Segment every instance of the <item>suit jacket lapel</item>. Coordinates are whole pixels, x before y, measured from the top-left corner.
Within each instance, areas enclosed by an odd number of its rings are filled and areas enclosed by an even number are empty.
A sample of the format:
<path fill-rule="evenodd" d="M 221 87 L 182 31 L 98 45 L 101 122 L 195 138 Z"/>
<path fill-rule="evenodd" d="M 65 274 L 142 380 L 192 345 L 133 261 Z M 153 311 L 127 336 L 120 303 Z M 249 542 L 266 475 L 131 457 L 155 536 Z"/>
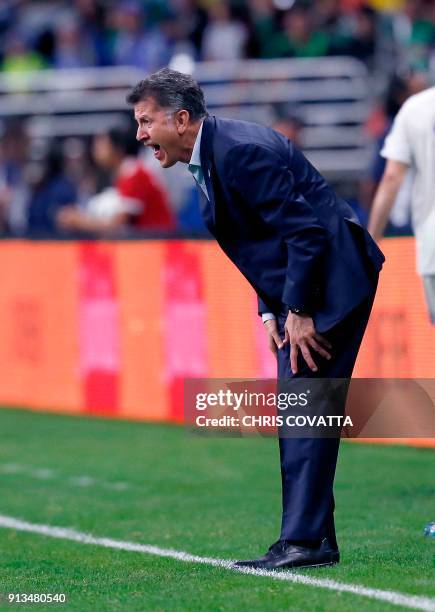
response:
<path fill-rule="evenodd" d="M 206 196 L 204 192 L 198 184 L 197 186 L 197 190 L 199 198 L 200 211 L 207 229 L 213 234 L 214 222 L 214 218 L 212 212 L 212 208 L 209 201 Z"/>
<path fill-rule="evenodd" d="M 203 123 L 203 128 L 202 132 L 200 153 L 201 159 L 201 165 L 203 169 L 204 178 L 209 198 L 209 202 L 204 194 L 204 199 L 208 201 L 205 203 L 204 215 L 207 223 L 210 219 L 215 226 L 215 196 L 213 186 L 212 174 L 213 170 L 212 155 L 213 157 L 213 134 L 215 127 L 215 121 L 213 117 L 206 117 Z"/>

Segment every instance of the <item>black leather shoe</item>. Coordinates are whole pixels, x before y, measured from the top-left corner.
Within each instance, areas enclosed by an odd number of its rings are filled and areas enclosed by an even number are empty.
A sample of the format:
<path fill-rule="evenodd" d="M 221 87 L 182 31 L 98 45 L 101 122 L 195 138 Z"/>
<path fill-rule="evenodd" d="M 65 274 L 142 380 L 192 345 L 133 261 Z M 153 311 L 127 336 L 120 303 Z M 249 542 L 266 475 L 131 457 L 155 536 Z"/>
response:
<path fill-rule="evenodd" d="M 284 540 L 280 540 L 271 546 L 266 554 L 262 557 L 258 559 L 245 561 L 238 561 L 233 565 L 237 568 L 246 568 L 272 570 L 290 568 L 303 568 L 329 566 L 333 565 L 339 562 L 339 553 L 338 549 L 331 547 L 326 537 L 317 548 L 300 546 Z"/>

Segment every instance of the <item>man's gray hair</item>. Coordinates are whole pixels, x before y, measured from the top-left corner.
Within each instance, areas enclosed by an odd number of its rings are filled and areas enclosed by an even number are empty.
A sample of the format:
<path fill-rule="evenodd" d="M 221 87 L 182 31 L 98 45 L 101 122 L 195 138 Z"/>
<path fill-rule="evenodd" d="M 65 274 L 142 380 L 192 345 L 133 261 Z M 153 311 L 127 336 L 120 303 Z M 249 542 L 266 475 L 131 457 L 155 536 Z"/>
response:
<path fill-rule="evenodd" d="M 192 121 L 197 121 L 205 117 L 207 114 L 203 91 L 195 80 L 189 75 L 167 68 L 163 68 L 136 84 L 126 98 L 127 103 L 134 105 L 143 100 L 149 98 L 153 98 L 160 107 L 176 112 L 183 109 L 188 111 Z"/>

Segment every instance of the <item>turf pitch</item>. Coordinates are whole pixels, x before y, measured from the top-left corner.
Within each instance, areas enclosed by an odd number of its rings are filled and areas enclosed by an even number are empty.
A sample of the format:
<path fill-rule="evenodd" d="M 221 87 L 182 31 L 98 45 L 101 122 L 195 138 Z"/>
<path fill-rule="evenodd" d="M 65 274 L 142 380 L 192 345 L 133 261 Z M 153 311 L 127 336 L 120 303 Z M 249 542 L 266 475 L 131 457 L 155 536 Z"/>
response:
<path fill-rule="evenodd" d="M 277 444 L 273 439 L 233 439 L 192 437 L 182 427 L 34 413 L 3 408 L 0 413 L 0 513 L 31 522 L 72 528 L 100 536 L 170 548 L 203 556 L 230 559 L 252 557 L 264 552 L 278 535 L 280 507 L 280 487 Z M 0 592 L 65 592 L 68 602 L 61 607 L 71 610 L 335 610 L 398 610 L 396 606 L 356 595 L 229 572 L 222 569 L 131 552 L 112 550 L 0 528 Z M 435 538 L 423 538 L 422 527 L 435 517 L 434 491 L 435 455 L 434 450 L 342 443 L 336 482 L 337 525 L 343 563 L 333 568 L 304 571 L 305 575 L 435 598 Z M 10 605 L 2 604 L 1 609 L 11 609 Z"/>

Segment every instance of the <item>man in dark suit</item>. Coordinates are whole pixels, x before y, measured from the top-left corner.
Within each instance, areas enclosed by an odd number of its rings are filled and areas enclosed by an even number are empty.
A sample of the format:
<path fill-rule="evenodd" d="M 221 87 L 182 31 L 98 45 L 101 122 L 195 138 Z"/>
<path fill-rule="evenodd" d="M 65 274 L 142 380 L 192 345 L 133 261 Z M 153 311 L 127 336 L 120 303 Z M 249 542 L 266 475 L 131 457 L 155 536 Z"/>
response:
<path fill-rule="evenodd" d="M 288 139 L 271 129 L 250 123 L 208 116 L 202 91 L 191 77 L 169 69 L 163 69 L 136 85 L 126 99 L 133 106 L 138 127 L 137 138 L 151 148 L 163 168 L 180 161 L 186 163 L 200 189 L 204 221 L 224 251 L 255 289 L 271 348 L 278 357 L 278 379 L 313 378 L 347 378 L 351 375 L 373 302 L 383 255 L 366 231 L 360 226 L 348 204 L 339 198 L 305 157 Z M 237 562 L 238 566 L 268 569 L 330 565 L 339 561 L 339 553 L 335 535 L 333 486 L 339 441 L 337 437 L 280 438 L 283 509 L 280 539 L 259 559 Z"/>

